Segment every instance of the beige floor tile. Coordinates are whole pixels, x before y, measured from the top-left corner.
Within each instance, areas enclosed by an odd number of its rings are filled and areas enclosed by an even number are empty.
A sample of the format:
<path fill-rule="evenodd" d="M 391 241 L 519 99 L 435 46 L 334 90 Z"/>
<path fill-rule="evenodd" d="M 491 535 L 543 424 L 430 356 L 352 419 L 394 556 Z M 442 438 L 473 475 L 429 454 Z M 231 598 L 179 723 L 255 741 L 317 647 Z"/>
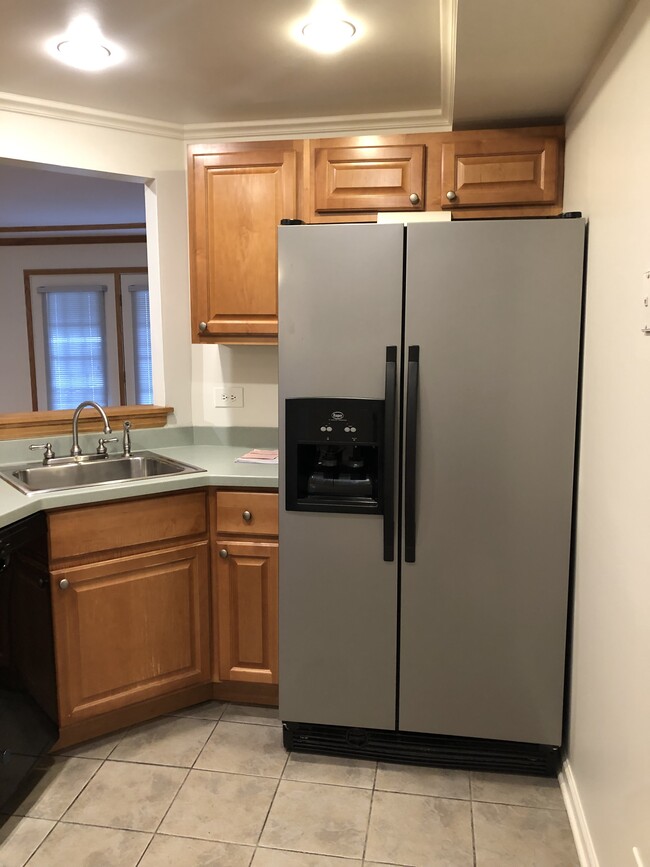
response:
<path fill-rule="evenodd" d="M 416 795 L 376 791 L 374 795 L 366 851 L 368 860 L 386 863 L 410 865 L 414 867 L 473 867 L 473 854 L 471 820 L 471 806 L 469 802 Z"/>
<path fill-rule="evenodd" d="M 29 867 L 134 867 L 138 862 L 152 835 L 138 832 L 59 823 L 50 834 L 29 862 Z"/>
<path fill-rule="evenodd" d="M 283 850 L 257 848 L 251 867 L 361 867 L 361 860 L 310 854 L 301 852 L 290 852 Z"/>
<path fill-rule="evenodd" d="M 203 719 L 218 721 L 227 707 L 227 702 L 214 701 L 205 702 L 175 711 L 169 715 L 176 716 Z"/>
<path fill-rule="evenodd" d="M 0 828 L 0 867 L 22 867 L 55 825 L 55 821 L 26 817 L 10 817 Z"/>
<path fill-rule="evenodd" d="M 514 805 L 565 810 L 564 804 L 559 785 L 557 779 L 504 774 L 471 772 L 471 788 L 473 800 Z"/>
<path fill-rule="evenodd" d="M 138 762 L 181 767 L 191 767 L 207 741 L 215 725 L 213 721 L 190 718 L 172 717 L 162 717 L 132 729 L 123 738 L 111 755 L 111 760 Z"/>
<path fill-rule="evenodd" d="M 390 864 L 386 862 L 372 862 L 367 860 L 363 862 L 363 867 L 408 867 L 408 865 L 402 865 Z"/>
<path fill-rule="evenodd" d="M 375 785 L 378 790 L 401 793 L 418 794 L 438 797 L 470 799 L 469 771 L 403 765 L 397 764 L 379 763 Z"/>
<path fill-rule="evenodd" d="M 243 846 L 235 844 L 160 835 L 155 835 L 138 867 L 249 867 L 254 851 L 253 846 Z"/>
<path fill-rule="evenodd" d="M 64 816 L 64 821 L 115 828 L 143 831 L 155 831 L 188 772 L 182 768 L 172 768 L 110 761 L 105 762 L 90 783 Z"/>
<path fill-rule="evenodd" d="M 24 784 L 7 806 L 8 811 L 15 814 L 54 820 L 59 819 L 97 771 L 101 764 L 99 760 L 79 758 L 56 757 L 43 759 L 43 766 L 37 768 L 29 775 Z"/>
<path fill-rule="evenodd" d="M 578 867 L 579 863 L 567 815 L 561 811 L 496 804 L 473 802 L 477 867 Z"/>
<path fill-rule="evenodd" d="M 376 762 L 356 759 L 297 753 L 292 753 L 283 773 L 283 779 L 298 781 L 320 783 L 365 788 L 371 789 L 375 780 Z"/>
<path fill-rule="evenodd" d="M 260 841 L 260 846 L 326 855 L 335 855 L 356 859 L 362 858 L 372 793 L 364 789 L 283 780 L 280 784 Z"/>
<path fill-rule="evenodd" d="M 161 825 L 159 833 L 253 845 L 257 842 L 276 789 L 276 781 L 268 778 L 192 770 Z"/>
<path fill-rule="evenodd" d="M 254 726 L 237 723 L 229 723 L 222 720 L 217 725 L 197 760 L 195 765 L 196 769 L 213 770 L 238 774 L 251 774 L 279 779 L 289 756 L 283 746 L 281 731 L 273 726 Z"/>
<path fill-rule="evenodd" d="M 272 707 L 253 705 L 244 705 L 230 704 L 223 713 L 222 719 L 229 722 L 252 723 L 266 725 L 281 726 L 281 721 L 279 718 L 278 708 Z"/>
<path fill-rule="evenodd" d="M 59 755 L 65 756 L 100 759 L 106 759 L 120 742 L 125 734 L 124 730 L 116 733 L 99 738 L 62 750 Z"/>

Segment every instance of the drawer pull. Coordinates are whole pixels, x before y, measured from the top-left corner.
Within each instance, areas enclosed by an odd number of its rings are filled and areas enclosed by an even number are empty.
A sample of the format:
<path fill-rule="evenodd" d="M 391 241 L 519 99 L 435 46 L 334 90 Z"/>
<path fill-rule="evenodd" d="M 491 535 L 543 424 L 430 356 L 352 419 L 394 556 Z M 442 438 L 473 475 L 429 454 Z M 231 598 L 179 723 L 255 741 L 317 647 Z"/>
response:
<path fill-rule="evenodd" d="M 59 581 L 59 586 L 61 590 L 67 590 L 70 585 L 70 583 L 68 579 L 64 578 Z"/>
<path fill-rule="evenodd" d="M 242 517 L 244 521 L 248 523 L 252 520 L 252 514 L 250 511 L 246 510 L 242 513 Z"/>
<path fill-rule="evenodd" d="M 225 559 L 228 557 L 228 553 L 227 549 L 224 548 L 219 550 L 219 557 L 223 559 Z"/>

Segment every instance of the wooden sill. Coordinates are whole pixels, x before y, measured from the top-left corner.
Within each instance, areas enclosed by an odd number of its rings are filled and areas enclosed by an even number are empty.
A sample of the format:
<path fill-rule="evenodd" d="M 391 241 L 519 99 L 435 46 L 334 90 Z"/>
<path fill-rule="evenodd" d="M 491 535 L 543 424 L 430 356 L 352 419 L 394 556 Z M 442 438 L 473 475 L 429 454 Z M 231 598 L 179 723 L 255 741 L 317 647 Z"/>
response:
<path fill-rule="evenodd" d="M 16 439 L 40 436 L 45 437 L 71 433 L 74 410 L 49 411 L 0 414 L 0 440 Z M 150 405 L 134 405 L 130 406 L 104 407 L 113 430 L 119 430 L 124 420 L 131 420 L 133 428 L 147 428 L 164 427 L 167 423 L 167 417 L 174 411 L 173 407 L 166 407 Z M 83 432 L 88 431 L 102 431 L 103 427 L 100 416 L 96 411 L 87 408 L 82 411 L 79 420 L 79 430 Z"/>

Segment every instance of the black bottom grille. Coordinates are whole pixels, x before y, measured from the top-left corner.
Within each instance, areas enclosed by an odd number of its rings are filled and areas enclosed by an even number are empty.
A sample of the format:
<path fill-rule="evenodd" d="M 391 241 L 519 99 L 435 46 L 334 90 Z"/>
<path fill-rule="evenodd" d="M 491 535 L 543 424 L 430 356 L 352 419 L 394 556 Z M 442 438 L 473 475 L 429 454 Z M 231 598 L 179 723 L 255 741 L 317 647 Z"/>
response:
<path fill-rule="evenodd" d="M 303 723 L 283 722 L 283 742 L 286 749 L 291 751 L 350 757 L 418 765 L 543 776 L 556 776 L 559 769 L 560 749 L 554 746 L 384 730 L 353 728 Z"/>

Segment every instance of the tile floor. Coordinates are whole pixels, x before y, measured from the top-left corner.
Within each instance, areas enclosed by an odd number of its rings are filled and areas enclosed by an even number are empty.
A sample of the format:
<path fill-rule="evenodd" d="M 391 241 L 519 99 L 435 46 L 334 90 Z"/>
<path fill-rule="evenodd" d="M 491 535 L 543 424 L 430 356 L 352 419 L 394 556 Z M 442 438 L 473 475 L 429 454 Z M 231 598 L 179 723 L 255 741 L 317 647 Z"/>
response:
<path fill-rule="evenodd" d="M 577 867 L 578 861 L 558 784 L 553 780 L 384 764 L 366 761 L 285 754 L 276 710 L 209 702 L 44 759 L 36 788 L 18 795 L 0 820 L 0 867 L 231 867 L 376 867 L 390 865 L 417 867 Z"/>

